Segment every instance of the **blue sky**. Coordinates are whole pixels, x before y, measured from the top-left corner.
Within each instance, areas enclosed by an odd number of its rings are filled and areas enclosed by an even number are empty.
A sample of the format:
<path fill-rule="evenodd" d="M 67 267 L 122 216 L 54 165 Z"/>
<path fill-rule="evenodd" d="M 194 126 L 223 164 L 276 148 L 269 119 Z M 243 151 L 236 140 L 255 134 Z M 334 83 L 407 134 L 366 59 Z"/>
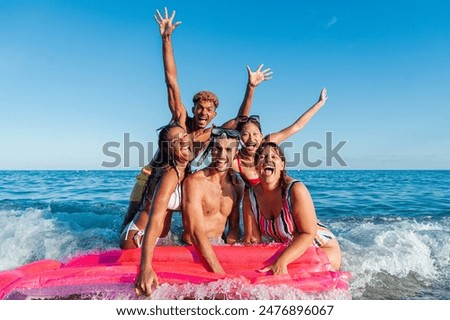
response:
<path fill-rule="evenodd" d="M 264 133 L 277 131 L 291 123 L 317 100 L 322 87 L 327 87 L 329 99 L 327 103 L 303 130 L 291 139 L 294 147 L 286 153 L 301 152 L 307 142 L 318 142 L 324 149 L 309 152 L 309 161 L 323 160 L 319 169 L 342 168 L 334 159 L 332 168 L 325 165 L 326 132 L 333 132 L 333 147 L 341 141 L 348 141 L 338 152 L 348 166 L 343 169 L 450 169 L 450 21 L 448 17 L 450 6 L 447 1 L 329 1 L 105 1 L 16 1 L 0 0 L 0 126 L 1 146 L 0 169 L 103 169 L 102 163 L 115 160 L 103 153 L 103 146 L 110 141 L 120 143 L 119 149 L 109 149 L 121 155 L 120 169 L 124 169 L 124 136 L 144 146 L 143 160 L 147 161 L 148 143 L 157 139 L 155 130 L 170 119 L 163 73 L 159 30 L 153 18 L 155 9 L 177 10 L 176 20 L 182 21 L 173 36 L 182 99 L 190 110 L 192 95 L 201 90 L 211 90 L 219 96 L 220 104 L 215 124 L 219 124 L 234 116 L 244 94 L 247 64 L 254 69 L 262 62 L 274 72 L 273 79 L 257 87 L 252 114 L 260 114 Z M 139 168 L 138 148 L 130 148 L 130 169 Z"/>

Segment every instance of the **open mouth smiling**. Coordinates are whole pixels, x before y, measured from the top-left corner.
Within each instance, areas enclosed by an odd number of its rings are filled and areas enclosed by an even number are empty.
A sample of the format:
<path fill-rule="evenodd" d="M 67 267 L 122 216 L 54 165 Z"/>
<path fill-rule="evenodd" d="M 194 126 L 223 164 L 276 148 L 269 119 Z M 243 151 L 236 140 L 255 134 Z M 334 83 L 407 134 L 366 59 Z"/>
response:
<path fill-rule="evenodd" d="M 275 169 L 275 167 L 271 165 L 266 165 L 265 167 L 264 165 L 263 171 L 265 176 L 270 176 L 274 173 Z"/>
<path fill-rule="evenodd" d="M 257 147 L 257 143 L 251 142 L 249 142 L 246 144 L 246 148 L 250 148 L 253 149 Z"/>
<path fill-rule="evenodd" d="M 192 148 L 190 148 L 191 146 L 189 142 L 181 142 L 180 145 L 180 149 L 183 150 L 189 150 Z"/>

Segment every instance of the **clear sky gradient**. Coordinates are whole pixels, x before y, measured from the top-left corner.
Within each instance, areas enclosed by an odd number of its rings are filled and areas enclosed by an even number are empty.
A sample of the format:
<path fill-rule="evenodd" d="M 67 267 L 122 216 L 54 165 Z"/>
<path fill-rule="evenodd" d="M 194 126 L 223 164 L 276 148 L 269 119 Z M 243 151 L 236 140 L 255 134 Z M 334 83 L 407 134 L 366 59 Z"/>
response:
<path fill-rule="evenodd" d="M 190 109 L 192 96 L 199 90 L 211 90 L 219 96 L 220 104 L 214 123 L 219 124 L 234 116 L 243 98 L 247 77 L 245 65 L 254 69 L 262 62 L 274 72 L 273 79 L 257 87 L 251 114 L 260 114 L 264 133 L 275 132 L 290 124 L 317 100 L 322 87 L 328 88 L 329 101 L 302 131 L 291 139 L 293 146 L 287 153 L 291 157 L 309 142 L 317 142 L 325 148 L 310 150 L 308 161 L 323 160 L 318 169 L 450 169 L 450 3 L 446 1 L 247 1 L 116 1 L 112 0 L 80 1 L 18 1 L 0 0 L 0 169 L 103 169 L 102 163 L 115 160 L 103 153 L 104 143 L 119 142 L 121 147 L 109 149 L 121 155 L 120 169 L 125 168 L 124 136 L 143 145 L 148 154 L 147 142 L 156 141 L 156 129 L 170 120 L 163 71 L 159 30 L 153 18 L 156 9 L 163 10 L 164 6 L 177 12 L 175 20 L 183 23 L 174 31 L 173 40 L 183 103 Z M 341 141 L 347 141 L 338 153 L 349 166 L 341 167 L 334 159 L 332 168 L 325 165 L 326 131 L 333 134 L 333 147 Z M 130 170 L 140 166 L 137 147 L 130 148 Z"/>

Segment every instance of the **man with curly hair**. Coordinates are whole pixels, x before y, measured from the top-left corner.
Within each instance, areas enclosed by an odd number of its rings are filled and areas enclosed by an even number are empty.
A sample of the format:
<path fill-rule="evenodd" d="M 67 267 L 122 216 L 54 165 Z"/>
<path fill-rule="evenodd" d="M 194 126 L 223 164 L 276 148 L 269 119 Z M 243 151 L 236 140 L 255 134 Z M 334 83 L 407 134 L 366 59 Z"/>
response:
<path fill-rule="evenodd" d="M 192 137 L 194 145 L 194 156 L 198 155 L 209 141 L 212 128 L 208 126 L 217 114 L 216 110 L 219 105 L 219 100 L 215 94 L 209 91 L 201 91 L 194 95 L 192 108 L 193 116 L 189 116 L 186 108 L 181 100 L 180 90 L 177 79 L 177 73 L 171 38 L 172 33 L 181 22 L 180 21 L 173 23 L 175 12 L 174 10 L 169 18 L 167 8 L 164 8 L 164 18 L 157 9 L 154 17 L 159 26 L 162 43 L 163 59 L 165 79 L 168 95 L 168 103 L 172 116 L 171 122 L 178 122 Z M 233 129 L 237 127 L 239 117 L 248 116 L 251 106 L 255 88 L 264 81 L 271 79 L 271 74 L 270 67 L 262 71 L 263 65 L 261 64 L 254 73 L 247 65 L 248 79 L 245 95 L 236 117 L 223 124 L 222 127 Z M 130 201 L 127 214 L 124 223 L 130 216 L 134 216 L 139 209 L 142 197 L 142 193 L 152 169 L 152 161 L 148 165 L 141 169 L 141 171 L 136 177 L 136 182 L 130 196 Z"/>

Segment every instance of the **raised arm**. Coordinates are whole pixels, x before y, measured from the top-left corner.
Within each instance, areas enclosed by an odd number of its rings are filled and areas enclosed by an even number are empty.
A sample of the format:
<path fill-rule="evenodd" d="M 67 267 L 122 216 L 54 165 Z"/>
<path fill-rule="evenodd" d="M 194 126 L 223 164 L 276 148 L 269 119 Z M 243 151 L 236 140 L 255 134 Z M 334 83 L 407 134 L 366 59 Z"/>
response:
<path fill-rule="evenodd" d="M 294 134 L 300 131 L 310 120 L 320 109 L 327 101 L 327 92 L 326 88 L 323 88 L 320 94 L 319 100 L 309 109 L 298 118 L 293 124 L 286 128 L 278 132 L 271 134 L 267 135 L 264 139 L 269 142 L 274 142 L 279 144 Z"/>
<path fill-rule="evenodd" d="M 229 120 L 221 126 L 228 128 L 236 128 L 238 124 L 238 118 L 243 116 L 247 116 L 249 115 L 253 99 L 255 89 L 258 85 L 264 81 L 272 79 L 271 75 L 274 73 L 270 71 L 270 68 L 262 69 L 264 65 L 262 63 L 255 72 L 251 71 L 250 67 L 247 64 L 248 80 L 245 93 L 244 98 L 240 107 L 237 114 L 236 118 Z"/>
<path fill-rule="evenodd" d="M 220 273 L 225 273 L 217 258 L 217 257 L 209 240 L 204 231 L 204 223 L 202 203 L 203 195 L 208 190 L 202 190 L 196 181 L 197 177 L 193 174 L 185 179 L 183 185 L 183 196 L 182 205 L 183 223 L 185 230 L 190 236 L 193 243 L 200 255 L 202 256 L 213 272 Z"/>
<path fill-rule="evenodd" d="M 308 190 L 302 183 L 296 183 L 292 188 L 291 198 L 292 204 L 292 214 L 298 231 L 289 245 L 272 265 L 260 271 L 266 271 L 270 270 L 275 274 L 288 274 L 287 265 L 304 254 L 308 247 L 312 245 L 317 229 L 317 220 L 314 205 Z"/>
<path fill-rule="evenodd" d="M 179 86 L 177 80 L 177 73 L 172 43 L 171 40 L 171 36 L 176 27 L 181 23 L 180 21 L 173 23 L 173 20 L 175 16 L 175 12 L 174 10 L 169 18 L 166 6 L 164 9 L 164 18 L 157 9 L 154 16 L 155 20 L 158 23 L 162 40 L 162 48 L 165 79 L 168 92 L 168 102 L 170 111 L 172 114 L 172 120 L 177 121 L 184 125 L 187 115 L 187 111 L 184 105 L 182 104 Z"/>
<path fill-rule="evenodd" d="M 174 169 L 172 169 L 165 173 L 158 184 L 155 189 L 153 198 L 149 214 L 149 220 L 146 226 L 143 241 L 140 264 L 139 274 L 135 282 L 135 291 L 138 296 L 143 295 L 149 296 L 152 291 L 152 285 L 158 286 L 158 278 L 152 267 L 153 253 L 157 239 L 161 234 L 167 214 L 167 208 L 171 195 L 175 190 L 178 183 L 178 177 Z"/>

